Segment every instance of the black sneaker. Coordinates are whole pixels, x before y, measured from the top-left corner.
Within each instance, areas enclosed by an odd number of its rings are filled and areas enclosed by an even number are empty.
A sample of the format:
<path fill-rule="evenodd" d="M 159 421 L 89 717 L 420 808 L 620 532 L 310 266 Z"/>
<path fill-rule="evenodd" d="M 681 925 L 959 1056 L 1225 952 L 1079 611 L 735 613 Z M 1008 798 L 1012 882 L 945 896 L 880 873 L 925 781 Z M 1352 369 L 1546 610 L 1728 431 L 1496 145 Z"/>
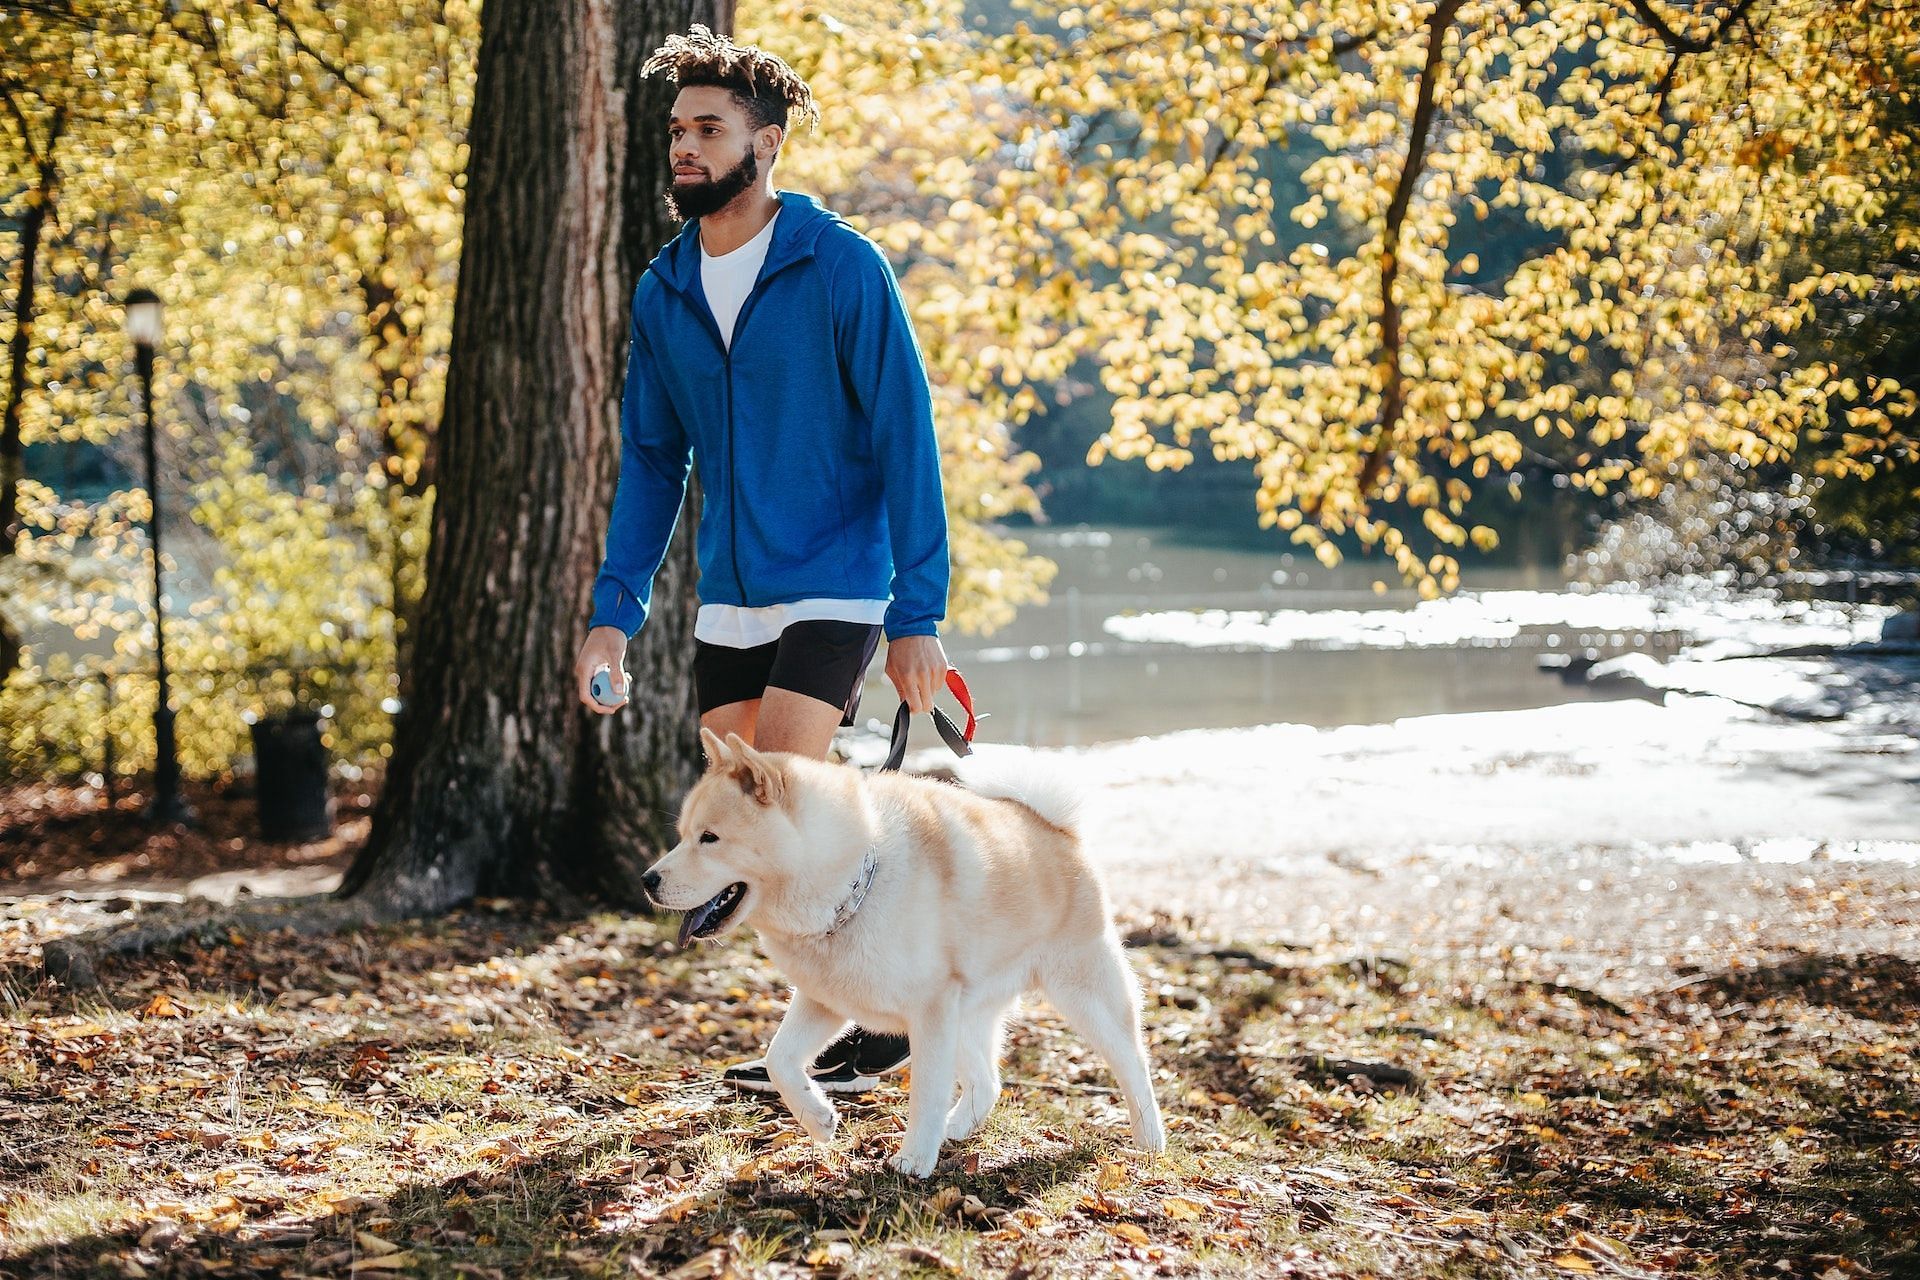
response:
<path fill-rule="evenodd" d="M 871 1090 L 881 1082 L 881 1077 L 904 1068 L 909 1060 L 909 1043 L 906 1036 L 869 1032 L 855 1026 L 825 1049 L 815 1060 L 809 1071 L 815 1082 L 828 1093 L 859 1093 Z M 778 1092 L 770 1079 L 764 1057 L 727 1068 L 722 1075 L 723 1082 L 742 1090 L 765 1093 Z"/>

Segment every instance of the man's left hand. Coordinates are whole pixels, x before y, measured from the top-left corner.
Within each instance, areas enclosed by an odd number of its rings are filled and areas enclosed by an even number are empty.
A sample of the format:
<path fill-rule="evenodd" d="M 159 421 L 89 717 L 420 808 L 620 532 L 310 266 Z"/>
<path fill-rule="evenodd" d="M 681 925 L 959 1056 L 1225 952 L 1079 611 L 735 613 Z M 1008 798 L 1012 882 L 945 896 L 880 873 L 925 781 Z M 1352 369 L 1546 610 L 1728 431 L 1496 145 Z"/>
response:
<path fill-rule="evenodd" d="M 915 635 L 888 642 L 885 672 L 912 713 L 919 714 L 931 710 L 936 693 L 944 684 L 948 665 L 942 644 L 935 635 Z"/>

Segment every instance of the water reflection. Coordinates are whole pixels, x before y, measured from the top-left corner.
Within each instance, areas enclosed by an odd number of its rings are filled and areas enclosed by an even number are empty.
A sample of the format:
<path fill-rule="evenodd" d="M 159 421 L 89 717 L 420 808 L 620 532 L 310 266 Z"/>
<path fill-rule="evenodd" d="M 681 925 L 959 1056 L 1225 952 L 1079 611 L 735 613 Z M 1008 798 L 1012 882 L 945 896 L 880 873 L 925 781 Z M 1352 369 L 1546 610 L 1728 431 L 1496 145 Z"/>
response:
<path fill-rule="evenodd" d="M 1385 565 L 1348 563 L 1329 569 L 1308 556 L 1179 544 L 1155 530 L 1073 528 L 1037 530 L 1026 541 L 1061 566 L 1048 603 L 1023 609 L 1014 622 L 990 638 L 951 636 L 948 657 L 965 673 L 981 707 L 992 714 L 979 731 L 988 740 L 1038 746 L 1077 745 L 1183 729 L 1288 722 L 1322 726 L 1387 722 L 1403 716 L 1522 708 L 1618 697 L 1539 669 L 1539 658 L 1551 649 L 1590 649 L 1601 657 L 1632 649 L 1670 652 L 1680 641 L 1672 633 L 1525 628 L 1510 638 L 1425 648 L 1199 648 L 1162 641 L 1121 639 L 1102 626 L 1112 616 L 1173 609 L 1290 610 L 1412 610 L 1420 601 Z M 1568 581 L 1558 565 L 1471 569 L 1467 584 L 1473 590 L 1559 591 Z M 863 717 L 883 716 L 896 700 L 876 661 L 862 702 Z"/>

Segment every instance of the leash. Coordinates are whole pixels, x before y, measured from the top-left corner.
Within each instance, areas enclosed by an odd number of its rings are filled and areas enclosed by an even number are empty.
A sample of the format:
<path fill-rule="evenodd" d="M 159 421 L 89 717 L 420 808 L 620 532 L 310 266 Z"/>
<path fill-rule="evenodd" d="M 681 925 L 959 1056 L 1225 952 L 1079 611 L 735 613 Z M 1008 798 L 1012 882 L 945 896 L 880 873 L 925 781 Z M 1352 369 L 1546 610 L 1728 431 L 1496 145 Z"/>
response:
<path fill-rule="evenodd" d="M 942 738 L 958 757 L 971 755 L 971 741 L 978 723 L 970 691 L 960 672 L 949 666 L 945 679 L 946 686 L 966 713 L 966 726 L 963 731 L 938 707 L 929 708 Z M 849 895 L 836 910 L 833 921 L 825 932 L 815 936 L 822 942 L 831 938 L 848 924 L 863 904 L 873 884 L 878 866 L 875 848 L 868 847 L 860 872 L 851 884 Z M 904 761 L 911 715 L 909 704 L 903 700 L 897 710 L 893 725 L 888 756 L 879 771 L 898 771 Z"/>
<path fill-rule="evenodd" d="M 936 706 L 929 708 L 936 728 L 943 740 L 956 756 L 965 757 L 972 753 L 971 745 L 980 716 L 976 715 L 970 690 L 960 672 L 949 666 L 945 678 L 946 685 L 966 714 L 965 730 L 960 729 L 948 715 Z M 879 771 L 898 771 L 904 762 L 911 714 L 909 704 L 902 700 L 893 721 L 889 752 L 884 763 L 879 766 Z"/>

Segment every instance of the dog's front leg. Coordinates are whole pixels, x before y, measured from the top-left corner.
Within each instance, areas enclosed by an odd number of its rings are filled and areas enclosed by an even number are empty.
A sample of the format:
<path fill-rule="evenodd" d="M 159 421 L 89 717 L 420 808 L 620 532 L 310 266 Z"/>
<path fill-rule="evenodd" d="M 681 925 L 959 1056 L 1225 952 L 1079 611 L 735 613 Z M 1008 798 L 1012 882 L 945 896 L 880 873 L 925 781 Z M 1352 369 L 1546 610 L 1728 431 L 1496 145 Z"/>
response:
<path fill-rule="evenodd" d="M 908 1032 L 912 1058 L 908 1125 L 900 1149 L 888 1162 L 895 1170 L 913 1177 L 925 1177 L 933 1171 L 945 1133 L 947 1113 L 953 1101 L 957 1070 L 960 991 L 948 989 L 909 1019 Z"/>
<path fill-rule="evenodd" d="M 769 1077 L 792 1114 L 810 1137 L 823 1146 L 832 1140 L 837 1124 L 837 1113 L 808 1071 L 816 1056 L 844 1030 L 849 1020 L 795 989 L 788 1010 L 769 1045 L 766 1061 Z"/>

